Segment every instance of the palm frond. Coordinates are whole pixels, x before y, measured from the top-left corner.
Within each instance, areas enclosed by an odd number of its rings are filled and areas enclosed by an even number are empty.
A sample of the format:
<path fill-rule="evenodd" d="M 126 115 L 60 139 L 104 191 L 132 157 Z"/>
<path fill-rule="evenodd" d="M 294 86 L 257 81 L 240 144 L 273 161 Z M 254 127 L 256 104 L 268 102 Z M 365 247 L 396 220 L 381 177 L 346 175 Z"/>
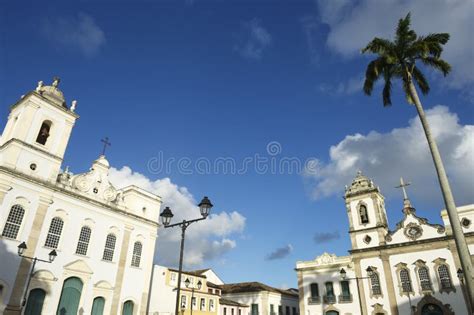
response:
<path fill-rule="evenodd" d="M 411 13 L 409 12 L 404 19 L 399 19 L 399 20 L 396 31 L 396 36 L 397 38 L 401 38 L 405 36 L 409 31 L 410 29 L 411 17 Z"/>
<path fill-rule="evenodd" d="M 432 33 L 425 37 L 425 41 L 431 42 L 435 42 L 441 44 L 441 45 L 445 45 L 449 40 L 450 39 L 450 35 L 447 33 Z"/>
<path fill-rule="evenodd" d="M 406 17 L 404 19 L 400 19 L 398 23 L 398 25 L 396 31 L 395 43 L 397 47 L 401 48 L 406 47 L 411 43 L 417 39 L 417 36 L 414 30 L 410 29 L 411 19 L 411 15 L 409 12 Z"/>
<path fill-rule="evenodd" d="M 375 59 L 368 64 L 370 65 L 367 66 L 365 78 L 363 89 L 366 95 L 371 95 L 375 82 L 378 80 L 381 74 L 382 66 L 384 60 L 382 57 L 378 57 L 380 58 Z"/>
<path fill-rule="evenodd" d="M 442 72 L 445 77 L 451 70 L 451 65 L 442 59 L 434 57 L 426 57 L 424 58 L 420 58 L 420 59 L 424 64 Z"/>
<path fill-rule="evenodd" d="M 428 94 L 429 90 L 430 92 L 430 87 L 424 75 L 420 70 L 419 68 L 415 66 L 413 69 L 412 74 L 414 80 L 417 84 L 420 89 L 424 95 Z"/>
<path fill-rule="evenodd" d="M 364 48 L 362 49 L 362 53 L 370 52 L 371 53 L 382 55 L 392 51 L 393 49 L 393 43 L 389 40 L 381 38 L 376 37 Z"/>

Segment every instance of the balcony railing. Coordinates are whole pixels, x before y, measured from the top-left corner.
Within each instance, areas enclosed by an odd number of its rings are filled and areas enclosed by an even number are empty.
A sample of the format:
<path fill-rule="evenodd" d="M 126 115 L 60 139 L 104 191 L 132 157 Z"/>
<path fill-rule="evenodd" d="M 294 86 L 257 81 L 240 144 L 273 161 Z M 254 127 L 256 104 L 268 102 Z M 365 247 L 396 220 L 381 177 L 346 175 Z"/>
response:
<path fill-rule="evenodd" d="M 315 296 L 313 297 L 309 297 L 308 300 L 308 304 L 320 304 L 321 302 L 321 297 L 319 296 Z"/>
<path fill-rule="evenodd" d="M 336 302 L 336 296 L 332 295 L 325 295 L 323 298 L 324 303 L 327 304 L 335 304 Z"/>
<path fill-rule="evenodd" d="M 349 303 L 353 301 L 352 294 L 343 294 L 339 295 L 339 303 Z"/>

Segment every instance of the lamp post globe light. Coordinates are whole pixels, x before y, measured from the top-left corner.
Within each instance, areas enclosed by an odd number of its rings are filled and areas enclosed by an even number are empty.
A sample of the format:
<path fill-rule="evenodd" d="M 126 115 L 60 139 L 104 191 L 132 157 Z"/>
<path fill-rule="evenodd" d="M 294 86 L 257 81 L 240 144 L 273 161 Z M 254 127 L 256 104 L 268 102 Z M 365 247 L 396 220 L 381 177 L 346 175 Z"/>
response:
<path fill-rule="evenodd" d="M 207 196 L 205 196 L 198 205 L 201 214 L 201 218 L 190 220 L 184 220 L 180 223 L 170 224 L 172 219 L 174 215 L 169 207 L 165 207 L 165 208 L 160 215 L 163 224 L 165 228 L 169 228 L 178 226 L 181 227 L 181 238 L 180 253 L 179 262 L 177 291 L 175 311 L 175 315 L 179 315 L 179 306 L 181 287 L 181 282 L 184 248 L 185 232 L 188 226 L 193 223 L 204 220 L 207 218 L 213 205 Z M 185 285 L 188 287 L 190 283 L 188 278 L 185 282 Z M 202 285 L 202 283 L 199 281 L 197 285 Z M 191 301 L 191 313 L 192 311 L 192 299 Z M 194 294 L 194 287 L 193 292 Z"/>
<path fill-rule="evenodd" d="M 30 271 L 28 275 L 27 283 L 23 296 L 22 304 L 21 305 L 21 310 L 26 304 L 27 299 L 26 301 L 31 280 L 32 277 L 34 272 L 35 266 L 37 261 L 39 261 L 47 263 L 52 263 L 55 259 L 57 257 L 57 253 L 55 249 L 52 250 L 48 255 L 48 260 L 44 260 L 36 257 L 32 257 L 26 256 L 24 254 L 27 249 L 27 246 L 25 242 L 22 242 L 22 243 L 18 245 L 17 250 L 19 256 L 23 258 L 28 259 L 32 261 L 32 265 Z"/>
<path fill-rule="evenodd" d="M 363 314 L 362 300 L 361 298 L 359 284 L 359 280 L 366 279 L 370 279 L 370 278 L 373 274 L 373 270 L 370 266 L 366 269 L 367 275 L 367 277 L 361 277 L 347 278 L 347 273 L 344 268 L 341 268 L 340 273 L 341 279 L 344 280 L 356 280 L 356 284 L 358 295 L 359 304 L 360 308 L 360 313 Z"/>

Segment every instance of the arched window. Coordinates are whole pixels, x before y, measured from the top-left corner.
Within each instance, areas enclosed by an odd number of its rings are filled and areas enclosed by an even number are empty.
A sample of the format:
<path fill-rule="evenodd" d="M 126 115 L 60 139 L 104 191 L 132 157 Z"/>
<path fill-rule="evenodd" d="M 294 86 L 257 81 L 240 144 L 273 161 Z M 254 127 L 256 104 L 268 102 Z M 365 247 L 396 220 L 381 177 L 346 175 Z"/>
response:
<path fill-rule="evenodd" d="M 62 219 L 58 217 L 54 217 L 51 222 L 48 232 L 45 244 L 45 247 L 53 248 L 57 248 L 58 246 L 62 231 L 64 223 Z"/>
<path fill-rule="evenodd" d="M 382 295 L 379 276 L 377 272 L 374 271 L 369 275 L 370 281 L 372 296 L 378 296 Z"/>
<path fill-rule="evenodd" d="M 113 259 L 115 247 L 116 240 L 116 236 L 113 234 L 108 234 L 106 240 L 103 256 L 103 260 L 110 261 L 114 260 Z"/>
<path fill-rule="evenodd" d="M 365 205 L 361 204 L 359 207 L 360 220 L 362 224 L 370 223 L 369 222 L 369 220 L 367 208 Z"/>
<path fill-rule="evenodd" d="M 423 291 L 430 291 L 432 290 L 431 281 L 429 276 L 429 272 L 427 267 L 425 266 L 423 266 L 418 268 L 418 275 L 420 283 L 421 289 Z"/>
<path fill-rule="evenodd" d="M 448 290 L 448 291 L 452 289 L 452 284 L 449 270 L 447 265 L 445 264 L 441 264 L 438 268 L 438 275 L 440 283 L 440 290 Z"/>
<path fill-rule="evenodd" d="M 96 297 L 95 299 L 94 297 L 91 313 L 91 315 L 103 315 L 105 303 L 105 299 L 102 297 Z"/>
<path fill-rule="evenodd" d="M 134 305 L 133 301 L 129 301 L 131 300 L 124 302 L 123 308 L 122 315 L 133 315 L 133 311 Z"/>
<path fill-rule="evenodd" d="M 142 243 L 137 241 L 137 242 L 134 243 L 132 259 L 131 265 L 134 267 L 139 267 L 140 265 L 141 256 L 142 250 Z"/>
<path fill-rule="evenodd" d="M 41 144 L 44 145 L 45 145 L 48 138 L 50 134 L 50 130 L 51 128 L 52 122 L 48 120 L 45 120 L 42 124 L 39 131 L 38 135 L 36 139 L 36 142 Z"/>
<path fill-rule="evenodd" d="M 19 230 L 21 226 L 25 211 L 23 207 L 17 204 L 11 207 L 10 212 L 8 216 L 3 230 L 2 235 L 4 237 L 15 239 L 17 238 Z"/>
<path fill-rule="evenodd" d="M 402 292 L 407 293 L 409 293 L 413 291 L 410 277 L 408 269 L 402 268 L 399 272 L 401 288 Z"/>
<path fill-rule="evenodd" d="M 42 312 L 44 301 L 46 294 L 45 290 L 39 289 L 34 289 L 32 290 L 31 290 L 28 297 L 27 304 L 25 310 L 24 315 L 34 315 L 41 314 Z"/>
<path fill-rule="evenodd" d="M 91 230 L 88 226 L 83 226 L 81 229 L 77 246 L 76 250 L 76 254 L 85 255 L 87 254 L 88 247 L 90 239 L 91 234 Z"/>
<path fill-rule="evenodd" d="M 78 309 L 83 287 L 83 283 L 78 277 L 72 277 L 65 280 L 63 286 L 59 303 L 56 315 L 78 314 Z"/>

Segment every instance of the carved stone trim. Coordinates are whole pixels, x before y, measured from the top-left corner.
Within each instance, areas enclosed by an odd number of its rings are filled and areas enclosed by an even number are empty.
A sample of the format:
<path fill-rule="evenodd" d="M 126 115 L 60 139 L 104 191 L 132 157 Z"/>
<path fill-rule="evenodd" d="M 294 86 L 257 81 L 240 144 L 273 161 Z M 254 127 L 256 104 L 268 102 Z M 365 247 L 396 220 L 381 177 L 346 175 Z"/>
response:
<path fill-rule="evenodd" d="M 442 302 L 430 295 L 425 295 L 427 296 L 423 297 L 417 305 L 415 310 L 414 315 L 421 315 L 424 307 L 431 304 L 431 305 L 435 305 L 441 309 L 443 314 L 446 315 L 453 315 L 455 314 L 451 308 L 452 307 L 448 304 L 444 304 L 443 306 Z"/>
<path fill-rule="evenodd" d="M 446 259 L 442 258 L 438 258 L 432 261 L 435 265 L 434 268 L 438 282 L 439 290 L 440 294 L 441 293 L 445 292 L 449 294 L 451 292 L 456 292 L 456 289 L 453 284 L 451 272 L 449 264 L 446 263 Z M 441 279 L 439 273 L 439 267 L 443 266 L 443 265 L 447 267 L 447 271 L 449 276 L 450 283 L 450 287 L 448 288 L 443 288 L 442 286 Z"/>

